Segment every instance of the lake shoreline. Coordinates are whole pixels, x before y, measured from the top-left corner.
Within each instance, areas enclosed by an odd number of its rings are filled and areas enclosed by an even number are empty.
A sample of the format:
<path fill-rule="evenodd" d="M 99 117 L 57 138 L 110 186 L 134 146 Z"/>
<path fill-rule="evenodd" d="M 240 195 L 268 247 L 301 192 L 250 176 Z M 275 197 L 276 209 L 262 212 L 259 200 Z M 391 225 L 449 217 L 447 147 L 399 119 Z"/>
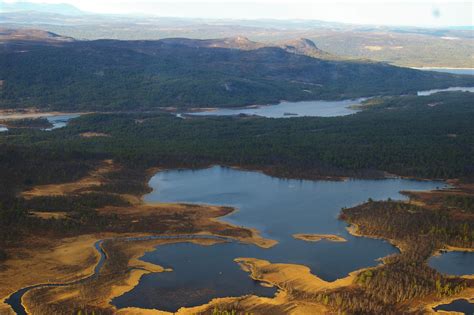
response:
<path fill-rule="evenodd" d="M 159 168 L 150 168 L 145 171 L 146 176 L 144 178 L 145 184 L 150 189 L 148 184 L 152 176 L 153 176 L 160 172 L 167 170 L 161 167 Z M 142 275 L 138 275 L 142 272 L 133 272 L 133 275 L 130 275 L 131 279 L 128 283 L 128 286 L 126 290 L 133 289 L 134 285 L 136 285 L 138 280 L 144 273 Z M 141 193 L 140 196 L 135 196 L 136 199 L 139 205 L 145 203 L 145 205 L 151 207 L 155 206 L 159 206 L 159 203 L 156 204 L 142 201 L 145 193 Z M 216 221 L 214 222 L 228 225 L 232 225 L 224 221 L 219 221 L 223 217 L 222 215 L 211 219 L 211 221 Z M 360 272 L 365 269 L 359 269 L 354 271 L 354 273 Z M 221 298 L 225 300 L 228 299 L 234 300 L 239 298 Z M 138 237 L 143 235 L 143 233 L 134 234 Z M 235 209 L 224 215 L 224 216 L 234 212 Z M 353 231 L 351 234 L 356 235 L 358 231 Z M 255 233 L 256 229 L 253 229 L 252 233 Z M 221 236 L 221 234 L 213 234 L 217 236 Z M 209 305 L 213 305 L 211 300 Z M 206 207 L 206 204 L 201 206 Z M 182 207 L 186 205 L 181 204 Z M 246 228 L 246 230 L 252 230 L 247 228 Z M 392 245 L 397 246 L 396 243 Z M 392 243 L 389 239 L 388 242 Z M 175 170 L 174 168 L 169 170 Z M 234 225 L 234 228 L 238 227 Z M 362 235 L 360 235 L 366 237 L 368 236 Z M 235 239 L 239 239 L 237 236 Z M 246 242 L 252 242 L 247 240 Z M 199 307 L 205 307 L 203 305 Z M 308 267 L 301 265 L 302 266 L 308 268 Z M 372 268 L 377 268 L 375 267 L 369 267 Z M 179 203 L 175 205 L 180 205 Z M 146 210 L 147 212 L 150 210 Z M 121 290 L 124 291 L 126 289 Z"/>

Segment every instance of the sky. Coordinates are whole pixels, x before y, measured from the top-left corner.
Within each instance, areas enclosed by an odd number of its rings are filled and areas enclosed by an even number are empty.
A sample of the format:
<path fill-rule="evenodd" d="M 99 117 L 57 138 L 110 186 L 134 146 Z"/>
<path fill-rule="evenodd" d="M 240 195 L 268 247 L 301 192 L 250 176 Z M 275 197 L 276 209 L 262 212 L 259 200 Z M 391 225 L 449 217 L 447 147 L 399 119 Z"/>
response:
<path fill-rule="evenodd" d="M 338 0 L 333 1 L 327 0 L 135 0 L 20 0 L 29 2 L 44 3 L 69 3 L 85 11 L 99 13 L 128 14 L 141 14 L 176 17 L 194 17 L 232 19 L 295 19 L 318 20 L 363 24 L 422 26 L 474 26 L 474 1 L 453 1 L 443 0 L 439 1 L 421 0 Z M 4 2 L 19 2 L 15 0 L 8 0 Z"/>

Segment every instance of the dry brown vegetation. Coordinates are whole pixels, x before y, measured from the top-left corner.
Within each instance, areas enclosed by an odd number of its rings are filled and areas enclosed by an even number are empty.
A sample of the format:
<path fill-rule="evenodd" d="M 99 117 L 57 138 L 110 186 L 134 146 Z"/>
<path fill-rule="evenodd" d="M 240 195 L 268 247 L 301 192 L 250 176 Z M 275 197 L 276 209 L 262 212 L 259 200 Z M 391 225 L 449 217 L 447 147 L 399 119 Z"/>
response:
<path fill-rule="evenodd" d="M 108 206 L 96 209 L 98 218 L 110 218 L 110 224 L 100 233 L 87 233 L 87 229 L 76 231 L 81 235 L 68 238 L 52 233 L 41 236 L 27 236 L 21 247 L 8 249 L 8 259 L 3 263 L 0 272 L 0 297 L 2 301 L 12 293 L 24 287 L 45 283 L 67 283 L 84 278 L 91 274 L 99 256 L 93 244 L 100 239 L 116 238 L 116 241 L 107 241 L 102 245 L 108 257 L 99 277 L 83 283 L 64 287 L 40 288 L 32 290 L 24 295 L 23 302 L 28 310 L 35 314 L 69 314 L 72 309 L 94 310 L 107 313 L 114 308 L 108 303 L 113 297 L 118 296 L 131 289 L 137 284 L 141 276 L 146 273 L 163 271 L 162 267 L 137 260 L 145 252 L 160 244 L 174 241 L 158 240 L 145 240 L 134 242 L 120 241 L 125 237 L 145 237 L 155 235 L 203 234 L 224 236 L 263 247 L 274 246 L 275 241 L 262 238 L 256 230 L 248 229 L 221 222 L 217 218 L 231 213 L 235 209 L 226 207 L 186 204 L 144 204 L 140 194 L 117 194 L 130 202 L 127 206 Z M 106 160 L 86 176 L 75 182 L 37 186 L 23 193 L 23 197 L 30 200 L 41 197 L 59 196 L 68 197 L 86 195 L 92 191 L 100 191 L 105 186 L 115 184 L 123 178 L 115 173 L 127 172 L 110 160 Z M 46 220 L 68 220 L 70 214 L 64 212 L 30 211 L 31 215 Z M 209 244 L 217 241 L 202 239 L 188 241 Z M 1 302 L 0 311 L 10 312 L 9 306 Z"/>
<path fill-rule="evenodd" d="M 81 311 L 95 311 L 105 314 L 113 313 L 117 310 L 109 303 L 113 298 L 121 295 L 135 287 L 143 274 L 169 271 L 157 265 L 138 260 L 145 252 L 154 250 L 157 245 L 176 242 L 181 240 L 151 240 L 129 241 L 120 238 L 104 241 L 103 246 L 104 252 L 108 255 L 98 276 L 79 284 L 64 287 L 40 288 L 29 291 L 24 298 L 25 303 L 29 311 L 34 314 L 69 314 Z M 215 244 L 215 240 L 188 240 L 203 245 Z"/>
<path fill-rule="evenodd" d="M 3 303 L 4 299 L 14 292 L 24 287 L 50 282 L 55 283 L 70 282 L 84 277 L 91 274 L 95 265 L 99 259 L 99 255 L 94 248 L 94 243 L 102 236 L 84 235 L 60 240 L 38 237 L 29 239 L 23 246 L 10 251 L 11 254 L 9 259 L 2 263 L 0 273 L 0 311 L 10 309 L 7 305 Z"/>
<path fill-rule="evenodd" d="M 42 196 L 51 196 L 82 193 L 89 191 L 93 188 L 104 184 L 106 180 L 104 176 L 111 172 L 118 171 L 119 167 L 110 160 L 104 160 L 101 165 L 100 165 L 88 175 L 80 180 L 68 183 L 44 185 L 38 186 L 22 193 L 22 196 L 26 198 L 30 198 Z"/>
<path fill-rule="evenodd" d="M 80 133 L 80 137 L 86 138 L 103 137 L 109 137 L 111 136 L 105 133 L 95 132 L 82 132 L 84 133 Z"/>
<path fill-rule="evenodd" d="M 328 234 L 306 234 L 300 233 L 298 234 L 293 234 L 293 237 L 296 239 L 312 242 L 317 242 L 322 240 L 326 240 L 334 242 L 344 242 L 348 241 L 344 238 L 338 235 Z"/>

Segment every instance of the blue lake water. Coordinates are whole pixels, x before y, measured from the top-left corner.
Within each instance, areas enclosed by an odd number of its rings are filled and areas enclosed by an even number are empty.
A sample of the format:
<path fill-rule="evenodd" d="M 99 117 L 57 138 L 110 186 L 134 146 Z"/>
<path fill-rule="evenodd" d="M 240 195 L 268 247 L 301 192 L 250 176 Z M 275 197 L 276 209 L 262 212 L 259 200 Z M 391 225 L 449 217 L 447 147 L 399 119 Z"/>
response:
<path fill-rule="evenodd" d="M 153 191 L 144 197 L 146 202 L 183 202 L 234 206 L 237 211 L 221 219 L 234 224 L 259 229 L 264 236 L 279 241 L 277 245 L 268 249 L 233 242 L 208 246 L 204 246 L 188 243 L 180 243 L 160 246 L 154 251 L 144 255 L 143 260 L 172 268 L 173 272 L 157 273 L 145 275 L 134 289 L 112 301 L 119 308 L 132 306 L 174 311 L 183 306 L 194 306 L 206 303 L 214 297 L 239 296 L 251 293 L 267 296 L 274 294 L 274 289 L 263 288 L 238 267 L 234 259 L 240 257 L 252 257 L 269 260 L 274 263 L 294 263 L 307 265 L 315 275 L 330 281 L 340 278 L 357 269 L 378 264 L 377 259 L 398 251 L 393 246 L 382 240 L 351 236 L 346 230 L 346 223 L 337 219 L 341 208 L 353 206 L 371 198 L 375 200 L 406 198 L 398 192 L 404 190 L 428 190 L 445 185 L 440 182 L 407 180 L 403 179 L 330 181 L 291 180 L 274 178 L 260 173 L 215 166 L 207 169 L 195 170 L 178 170 L 159 172 L 149 181 Z M 296 240 L 291 236 L 295 233 L 337 234 L 346 238 L 348 242 L 338 243 L 323 240 L 315 243 Z"/>
<path fill-rule="evenodd" d="M 474 303 L 470 303 L 468 300 L 464 299 L 459 299 L 447 304 L 440 305 L 434 308 L 435 311 L 453 311 L 463 313 L 467 315 L 471 315 L 474 314 Z"/>
<path fill-rule="evenodd" d="M 312 101 L 290 102 L 283 101 L 276 105 L 257 106 L 253 107 L 235 108 L 222 108 L 203 112 L 187 113 L 187 114 L 199 116 L 227 116 L 243 114 L 248 115 L 256 115 L 269 118 L 285 118 L 311 116 L 327 117 L 342 116 L 353 114 L 358 111 L 350 108 L 353 105 L 359 105 L 365 98 L 360 99 L 336 101 Z"/>
<path fill-rule="evenodd" d="M 474 75 L 474 68 L 417 68 L 415 69 L 426 71 L 431 71 L 448 73 L 466 75 Z"/>
<path fill-rule="evenodd" d="M 456 251 L 454 252 L 444 252 L 439 255 L 431 257 L 428 262 L 430 266 L 438 270 L 439 272 L 452 275 L 467 275 L 474 274 L 474 252 L 464 252 Z"/>
<path fill-rule="evenodd" d="M 66 126 L 69 120 L 76 118 L 80 116 L 80 114 L 64 114 L 60 115 L 44 116 L 52 125 L 52 127 L 48 128 L 41 128 L 41 130 L 48 131 L 54 130 L 55 129 L 62 128 Z M 0 125 L 0 132 L 4 132 L 8 131 L 8 128 L 4 126 Z M 3 116 L 6 118 L 9 116 Z"/>
<path fill-rule="evenodd" d="M 80 116 L 80 114 L 63 114 L 65 115 L 60 115 L 48 116 L 46 117 L 49 122 L 53 125 L 51 128 L 49 128 L 43 129 L 47 131 L 65 127 L 67 124 L 69 120 L 76 118 Z"/>
<path fill-rule="evenodd" d="M 435 93 L 442 92 L 460 91 L 465 92 L 469 92 L 474 93 L 474 87 L 449 87 L 451 88 L 441 89 L 434 89 L 430 90 L 422 91 L 417 92 L 417 95 L 420 96 L 427 96 Z"/>
<path fill-rule="evenodd" d="M 355 109 L 351 106 L 358 105 L 369 98 L 358 98 L 360 99 L 333 101 L 324 101 L 320 100 L 312 101 L 288 102 L 284 101 L 274 105 L 255 106 L 238 108 L 218 108 L 206 111 L 198 112 L 192 112 L 186 113 L 186 115 L 201 116 L 224 116 L 249 115 L 253 115 L 270 118 L 283 118 L 304 117 L 308 116 L 317 117 L 327 117 L 344 116 L 354 114 L 361 110 Z M 418 91 L 417 96 L 427 96 L 438 92 L 451 91 L 457 91 L 474 92 L 474 87 L 451 87 L 443 89 L 437 89 Z M 178 117 L 183 118 L 181 112 Z"/>

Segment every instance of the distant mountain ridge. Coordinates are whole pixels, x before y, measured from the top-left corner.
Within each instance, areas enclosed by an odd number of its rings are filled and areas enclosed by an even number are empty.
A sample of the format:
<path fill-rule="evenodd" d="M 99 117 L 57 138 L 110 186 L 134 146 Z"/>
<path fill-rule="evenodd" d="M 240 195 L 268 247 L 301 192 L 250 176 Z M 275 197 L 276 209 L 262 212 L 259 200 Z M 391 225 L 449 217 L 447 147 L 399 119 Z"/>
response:
<path fill-rule="evenodd" d="M 87 12 L 81 15 L 66 15 L 49 12 L 27 11 L 3 12 L 0 8 L 0 18 L 3 26 L 13 28 L 25 27 L 41 29 L 80 39 L 155 40 L 167 38 L 192 38 L 197 39 L 232 38 L 243 34 L 252 41 L 268 43 L 276 43 L 297 38 L 307 38 L 317 43 L 318 48 L 331 54 L 348 58 L 370 59 L 408 67 L 423 67 L 472 68 L 472 52 L 474 48 L 474 34 L 471 27 L 439 28 L 430 28 L 366 25 L 356 25 L 310 20 L 239 20 L 163 17 L 147 15 L 106 15 Z"/>
<path fill-rule="evenodd" d="M 52 13 L 67 15 L 80 15 L 85 13 L 73 5 L 63 3 L 54 4 L 44 3 L 18 2 L 8 3 L 8 2 L 0 1 L 0 13 L 10 12 L 27 11 L 32 11 Z"/>
<path fill-rule="evenodd" d="M 178 38 L 167 38 L 156 41 L 137 41 L 137 45 L 136 49 L 149 54 L 153 43 L 158 46 L 162 45 L 175 46 L 184 46 L 192 48 L 220 48 L 246 50 L 254 50 L 269 47 L 273 47 L 280 48 L 288 52 L 296 54 L 305 55 L 317 58 L 328 59 L 336 59 L 337 57 L 326 52 L 318 48 L 314 42 L 308 39 L 303 38 L 273 43 L 263 43 L 252 41 L 243 36 L 237 36 L 228 38 L 212 39 L 200 39 Z M 13 42 L 26 41 L 35 41 L 39 42 L 44 41 L 51 44 L 56 41 L 60 43 L 73 41 L 73 38 L 63 36 L 50 32 L 34 29 L 20 29 L 0 28 L 0 41 L 9 41 Z M 144 45 L 139 44 L 144 42 L 148 42 L 148 50 L 144 49 Z"/>
<path fill-rule="evenodd" d="M 160 41 L 169 45 L 176 44 L 191 47 L 216 48 L 222 48 L 246 50 L 254 50 L 267 47 L 276 47 L 292 53 L 304 55 L 320 58 L 334 58 L 336 57 L 318 48 L 314 42 L 308 39 L 304 38 L 297 39 L 272 43 L 264 43 L 252 41 L 243 36 L 234 36 L 236 37 L 231 37 L 219 39 L 204 39 L 170 38 L 160 40 Z"/>

